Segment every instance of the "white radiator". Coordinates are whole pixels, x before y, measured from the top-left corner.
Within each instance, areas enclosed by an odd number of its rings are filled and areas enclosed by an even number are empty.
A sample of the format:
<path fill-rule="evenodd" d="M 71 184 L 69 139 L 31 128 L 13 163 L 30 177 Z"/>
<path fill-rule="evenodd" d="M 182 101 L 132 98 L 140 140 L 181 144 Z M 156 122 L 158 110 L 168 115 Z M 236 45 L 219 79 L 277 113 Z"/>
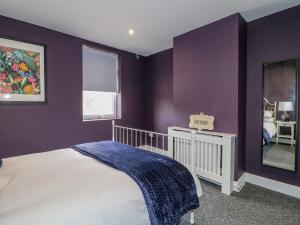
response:
<path fill-rule="evenodd" d="M 231 194 L 233 189 L 235 157 L 235 135 L 215 132 L 198 131 L 190 129 L 175 127 L 170 127 L 168 130 L 168 134 L 171 138 L 169 139 L 168 150 L 175 160 L 180 162 L 193 171 L 197 175 L 222 186 L 222 193 L 229 195 Z"/>
<path fill-rule="evenodd" d="M 168 134 L 164 134 L 156 132 L 148 131 L 116 125 L 113 120 L 112 140 L 134 146 L 150 151 L 169 156 L 185 165 L 197 175 L 214 183 L 221 185 L 223 194 L 231 195 L 233 189 L 234 173 L 235 143 L 235 135 L 213 132 L 198 131 L 186 128 L 172 127 L 168 128 Z"/>

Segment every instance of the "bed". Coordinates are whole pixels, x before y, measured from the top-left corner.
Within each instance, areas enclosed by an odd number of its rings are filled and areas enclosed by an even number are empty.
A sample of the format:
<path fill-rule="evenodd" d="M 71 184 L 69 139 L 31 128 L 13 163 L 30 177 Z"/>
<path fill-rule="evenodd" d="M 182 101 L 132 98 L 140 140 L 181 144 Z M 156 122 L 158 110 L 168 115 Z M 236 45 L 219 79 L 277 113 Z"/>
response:
<path fill-rule="evenodd" d="M 271 143 L 272 139 L 276 136 L 277 132 L 275 121 L 276 121 L 277 103 L 276 101 L 272 103 L 268 100 L 269 99 L 264 98 L 264 102 L 263 121 L 263 145 L 267 145 Z"/>
<path fill-rule="evenodd" d="M 93 158 L 87 156 L 71 148 L 66 148 L 52 151 L 8 158 L 3 160 L 3 164 L 0 170 L 0 225 L 22 225 L 26 224 L 35 225 L 105 225 L 149 225 L 151 224 L 142 191 L 134 180 L 125 173 Z M 193 174 L 192 176 L 195 183 L 198 198 L 202 195 L 201 185 L 197 177 Z"/>

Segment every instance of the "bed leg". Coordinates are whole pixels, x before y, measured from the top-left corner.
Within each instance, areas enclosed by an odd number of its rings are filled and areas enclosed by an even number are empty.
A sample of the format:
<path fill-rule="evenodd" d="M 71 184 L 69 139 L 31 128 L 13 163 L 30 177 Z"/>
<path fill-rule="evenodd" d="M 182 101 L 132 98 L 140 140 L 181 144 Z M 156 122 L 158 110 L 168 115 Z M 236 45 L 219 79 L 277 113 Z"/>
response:
<path fill-rule="evenodd" d="M 190 224 L 195 224 L 195 217 L 194 212 L 193 210 L 190 214 Z"/>

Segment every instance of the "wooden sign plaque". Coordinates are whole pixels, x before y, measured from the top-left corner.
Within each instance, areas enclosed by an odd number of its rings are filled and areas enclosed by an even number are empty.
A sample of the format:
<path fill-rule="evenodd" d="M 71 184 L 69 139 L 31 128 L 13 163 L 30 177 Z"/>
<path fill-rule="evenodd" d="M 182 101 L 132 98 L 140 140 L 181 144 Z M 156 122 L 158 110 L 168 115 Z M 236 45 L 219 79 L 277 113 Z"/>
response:
<path fill-rule="evenodd" d="M 190 116 L 190 120 L 189 125 L 190 128 L 195 128 L 199 130 L 213 130 L 214 128 L 214 120 L 215 120 L 214 116 L 206 115 L 203 113 L 199 113 L 201 114 L 195 114 Z"/>

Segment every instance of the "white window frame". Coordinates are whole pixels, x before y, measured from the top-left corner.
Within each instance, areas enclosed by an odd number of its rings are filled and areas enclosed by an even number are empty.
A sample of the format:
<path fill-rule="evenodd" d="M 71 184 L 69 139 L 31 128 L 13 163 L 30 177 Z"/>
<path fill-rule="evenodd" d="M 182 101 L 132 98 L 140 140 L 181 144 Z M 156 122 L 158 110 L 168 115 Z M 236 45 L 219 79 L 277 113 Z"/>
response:
<path fill-rule="evenodd" d="M 107 120 L 120 119 L 119 113 L 120 111 L 118 101 L 120 97 L 119 88 L 120 79 L 119 72 L 119 55 L 111 52 L 101 50 L 91 46 L 83 45 L 82 48 L 90 48 L 97 51 L 107 54 L 112 54 L 116 56 L 117 72 L 116 76 L 117 82 L 117 88 L 116 86 L 117 91 L 111 93 L 115 93 L 113 105 L 114 105 L 114 113 L 110 115 L 84 115 L 83 112 L 83 100 L 84 102 L 83 96 L 83 92 L 84 90 L 82 88 L 82 111 L 83 121 L 88 121 L 103 120 Z"/>

